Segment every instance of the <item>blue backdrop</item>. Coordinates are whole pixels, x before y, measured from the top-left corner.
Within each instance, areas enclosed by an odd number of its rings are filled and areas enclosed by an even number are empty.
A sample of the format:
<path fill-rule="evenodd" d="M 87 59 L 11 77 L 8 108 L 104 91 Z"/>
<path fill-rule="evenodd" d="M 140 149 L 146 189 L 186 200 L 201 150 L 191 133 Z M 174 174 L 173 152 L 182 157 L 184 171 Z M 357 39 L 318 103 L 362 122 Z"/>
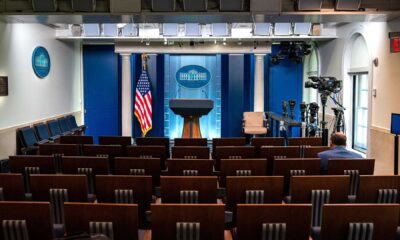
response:
<path fill-rule="evenodd" d="M 244 111 L 253 111 L 254 93 L 254 55 L 250 54 L 198 55 L 177 55 L 159 54 L 150 56 L 148 63 L 148 72 L 151 84 L 153 103 L 153 128 L 147 136 L 168 136 L 172 138 L 181 136 L 182 118 L 171 113 L 168 105 L 169 99 L 190 97 L 199 98 L 210 98 L 214 100 L 215 104 L 214 110 L 208 116 L 201 119 L 202 134 L 205 138 L 242 136 L 242 117 Z M 114 46 L 84 45 L 83 54 L 85 122 L 88 126 L 87 134 L 95 136 L 104 135 L 121 135 L 120 121 L 121 109 L 121 59 L 114 51 Z M 265 111 L 282 112 L 282 101 L 292 99 L 296 101 L 296 118 L 299 118 L 299 104 L 302 100 L 302 89 L 303 65 L 287 60 L 282 61 L 279 65 L 271 65 L 269 54 L 265 58 Z M 211 74 L 211 81 L 207 86 L 194 90 L 183 88 L 176 81 L 176 72 L 182 67 L 187 65 L 198 65 L 206 68 Z M 135 94 L 136 84 L 141 72 L 141 59 L 140 54 L 133 54 L 131 59 L 132 65 L 132 93 Z M 141 136 L 139 122 L 133 116 L 133 137 Z M 277 51 L 280 46 L 273 46 L 273 53 Z M 134 94 L 131 101 L 134 107 Z M 295 135 L 299 136 L 299 131 L 295 131 Z"/>
<path fill-rule="evenodd" d="M 174 114 L 169 107 L 169 100 L 173 98 L 206 98 L 214 100 L 214 109 L 206 116 L 200 117 L 200 122 L 202 137 L 209 138 L 217 138 L 221 136 L 221 55 L 172 55 L 166 54 L 165 59 L 164 97 L 164 135 L 173 138 L 181 137 L 183 126 L 183 118 Z M 206 69 L 210 74 L 211 79 L 207 85 L 195 88 L 188 88 L 178 83 L 176 73 L 185 66 L 196 65 Z"/>

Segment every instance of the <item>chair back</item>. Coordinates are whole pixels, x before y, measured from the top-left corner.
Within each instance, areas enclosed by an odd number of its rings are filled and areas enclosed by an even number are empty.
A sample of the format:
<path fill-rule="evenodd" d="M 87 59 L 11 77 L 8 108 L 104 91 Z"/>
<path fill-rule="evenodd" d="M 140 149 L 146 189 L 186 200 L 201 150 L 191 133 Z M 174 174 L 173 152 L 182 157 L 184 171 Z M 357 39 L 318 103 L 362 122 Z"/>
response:
<path fill-rule="evenodd" d="M 34 125 L 35 130 L 37 135 L 40 141 L 41 140 L 46 140 L 50 138 L 51 137 L 49 131 L 48 126 L 46 124 L 42 123 L 37 123 L 39 124 Z"/>
<path fill-rule="evenodd" d="M 125 157 L 115 157 L 115 167 L 114 171 L 116 175 L 137 175 L 136 173 L 140 172 L 144 172 L 144 175 L 152 176 L 153 186 L 155 187 L 160 185 L 160 174 L 161 170 L 160 159 L 156 158 L 145 158 Z"/>
<path fill-rule="evenodd" d="M 245 127 L 259 127 L 264 125 L 264 112 L 244 112 L 243 114 L 243 118 L 245 125 Z"/>
<path fill-rule="evenodd" d="M 174 141 L 174 146 L 207 146 L 207 138 L 175 138 Z"/>
<path fill-rule="evenodd" d="M 24 184 L 24 182 L 22 174 L 16 174 L 2 173 L 4 174 L 0 174 L 0 189 L 2 190 L 3 200 L 8 201 L 23 201 L 25 197 Z"/>
<path fill-rule="evenodd" d="M 201 160 L 197 159 L 193 160 L 189 159 L 172 159 L 168 160 L 168 175 L 173 176 L 183 176 L 185 171 L 196 171 L 197 175 L 200 176 L 212 176 L 213 174 L 213 160 L 205 159 L 207 160 Z"/>

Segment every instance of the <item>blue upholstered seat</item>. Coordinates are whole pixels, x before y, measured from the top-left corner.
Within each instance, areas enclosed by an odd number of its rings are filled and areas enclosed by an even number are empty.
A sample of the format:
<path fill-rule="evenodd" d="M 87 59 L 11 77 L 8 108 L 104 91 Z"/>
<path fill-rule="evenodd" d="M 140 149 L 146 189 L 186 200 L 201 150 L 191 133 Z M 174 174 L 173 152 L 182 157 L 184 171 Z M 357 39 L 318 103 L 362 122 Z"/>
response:
<path fill-rule="evenodd" d="M 40 123 L 34 126 L 34 127 L 37 135 L 39 139 L 39 140 L 43 140 L 50 139 L 51 136 L 50 135 L 47 125 L 43 123 Z"/>
<path fill-rule="evenodd" d="M 47 124 L 51 134 L 51 137 L 56 137 L 62 135 L 62 132 L 60 128 L 59 124 L 57 120 L 52 120 L 48 122 L 47 123 Z"/>
<path fill-rule="evenodd" d="M 66 118 L 60 118 L 59 120 L 58 118 L 58 123 L 61 131 L 63 135 L 69 134 L 71 133 L 71 129 L 72 129 L 67 122 Z"/>
<path fill-rule="evenodd" d="M 76 131 L 83 132 L 85 131 L 86 127 L 85 125 L 78 126 L 76 120 L 75 116 L 71 115 L 69 115 L 64 119 L 66 119 L 68 124 L 69 124 L 70 128 L 70 130 L 76 132 Z"/>
<path fill-rule="evenodd" d="M 21 150 L 20 148 L 22 154 L 36 154 L 37 148 L 37 146 L 36 145 L 41 143 L 43 143 L 39 141 L 33 128 L 29 127 L 27 127 L 18 130 L 18 136 L 20 141 Z"/>

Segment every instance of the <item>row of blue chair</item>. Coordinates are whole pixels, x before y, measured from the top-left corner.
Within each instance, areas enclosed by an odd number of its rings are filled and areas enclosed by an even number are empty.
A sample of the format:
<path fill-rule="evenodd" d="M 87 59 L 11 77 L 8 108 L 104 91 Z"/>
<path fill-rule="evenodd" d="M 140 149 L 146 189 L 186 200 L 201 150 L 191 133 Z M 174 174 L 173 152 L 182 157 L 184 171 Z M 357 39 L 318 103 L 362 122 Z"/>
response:
<path fill-rule="evenodd" d="M 17 130 L 17 138 L 18 154 L 35 154 L 37 151 L 37 145 L 49 142 L 54 142 L 58 140 L 60 136 L 69 135 L 80 135 L 84 133 L 86 126 L 84 125 L 78 126 L 76 120 L 75 116 L 69 114 L 68 116 L 52 120 L 45 123 L 44 122 L 36 124 L 35 125 L 22 128 Z"/>

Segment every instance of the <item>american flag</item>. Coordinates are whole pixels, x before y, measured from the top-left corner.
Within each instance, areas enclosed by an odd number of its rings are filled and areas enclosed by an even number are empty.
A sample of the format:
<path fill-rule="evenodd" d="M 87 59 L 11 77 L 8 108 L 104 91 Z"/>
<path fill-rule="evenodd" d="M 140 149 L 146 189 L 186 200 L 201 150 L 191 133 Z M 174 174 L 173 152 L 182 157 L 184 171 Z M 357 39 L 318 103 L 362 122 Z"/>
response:
<path fill-rule="evenodd" d="M 152 99 L 151 95 L 149 78 L 146 70 L 143 70 L 141 74 L 136 87 L 135 106 L 134 113 L 140 124 L 142 132 L 142 136 L 145 136 L 152 128 Z"/>

